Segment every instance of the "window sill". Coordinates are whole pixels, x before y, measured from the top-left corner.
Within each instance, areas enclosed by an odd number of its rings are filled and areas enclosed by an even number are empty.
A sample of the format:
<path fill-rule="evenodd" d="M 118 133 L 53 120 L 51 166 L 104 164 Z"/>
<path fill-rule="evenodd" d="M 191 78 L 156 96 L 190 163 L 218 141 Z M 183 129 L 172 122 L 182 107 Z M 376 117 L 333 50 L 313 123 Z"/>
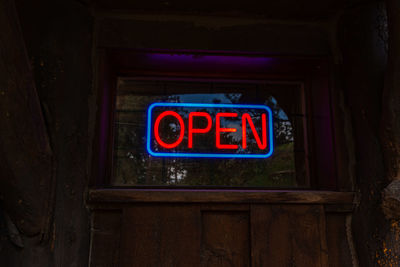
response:
<path fill-rule="evenodd" d="M 276 190 L 242 190 L 200 189 L 196 190 L 192 189 L 91 189 L 89 192 L 89 204 L 104 203 L 198 203 L 242 203 L 247 204 L 264 203 L 273 203 L 278 204 L 282 203 L 313 204 L 354 204 L 354 192 L 315 191 Z"/>

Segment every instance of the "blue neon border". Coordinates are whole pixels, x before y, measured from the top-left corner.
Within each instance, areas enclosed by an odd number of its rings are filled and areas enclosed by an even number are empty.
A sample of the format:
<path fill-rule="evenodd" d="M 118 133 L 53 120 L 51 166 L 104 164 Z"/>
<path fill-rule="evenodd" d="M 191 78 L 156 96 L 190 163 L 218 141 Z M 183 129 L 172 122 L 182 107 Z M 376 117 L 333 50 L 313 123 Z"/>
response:
<path fill-rule="evenodd" d="M 263 105 L 253 105 L 231 104 L 213 104 L 191 103 L 153 103 L 148 107 L 147 114 L 147 134 L 146 147 L 149 154 L 155 157 L 187 157 L 210 158 L 267 158 L 271 156 L 274 150 L 273 129 L 272 113 L 271 109 L 267 106 Z M 268 122 L 269 138 L 269 152 L 266 154 L 229 154 L 207 153 L 174 153 L 156 152 L 152 151 L 150 146 L 151 134 L 151 111 L 156 107 L 193 107 L 216 108 L 235 108 L 258 109 L 262 109 L 267 110 L 269 118 Z"/>

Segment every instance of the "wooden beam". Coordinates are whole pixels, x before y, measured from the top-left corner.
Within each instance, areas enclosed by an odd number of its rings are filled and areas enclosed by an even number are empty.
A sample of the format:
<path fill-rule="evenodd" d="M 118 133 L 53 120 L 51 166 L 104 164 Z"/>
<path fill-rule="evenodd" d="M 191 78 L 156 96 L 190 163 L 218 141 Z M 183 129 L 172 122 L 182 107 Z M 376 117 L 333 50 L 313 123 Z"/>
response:
<path fill-rule="evenodd" d="M 92 204 L 108 202 L 109 203 L 122 203 L 145 202 L 161 202 L 165 203 L 178 202 L 203 203 L 284 203 L 330 204 L 352 204 L 354 199 L 354 192 L 311 191 L 286 191 L 252 190 L 182 190 L 155 189 L 153 190 L 131 189 L 93 189 L 89 191 L 89 203 Z"/>

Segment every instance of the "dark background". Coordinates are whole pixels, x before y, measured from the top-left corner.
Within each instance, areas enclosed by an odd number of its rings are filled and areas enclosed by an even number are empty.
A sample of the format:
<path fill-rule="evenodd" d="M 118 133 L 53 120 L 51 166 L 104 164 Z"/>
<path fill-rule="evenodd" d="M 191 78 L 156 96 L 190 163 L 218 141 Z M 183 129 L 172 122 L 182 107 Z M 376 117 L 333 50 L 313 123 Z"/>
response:
<path fill-rule="evenodd" d="M 358 193 L 353 218 L 353 235 L 360 266 L 398 266 L 400 259 L 400 239 L 399 213 L 395 211 L 382 213 L 382 194 L 385 187 L 398 181 L 400 136 L 399 118 L 400 40 L 400 4 L 397 0 L 377 1 L 347 0 L 265 1 L 161 1 L 108 1 L 64 0 L 54 1 L 0 0 L 0 163 L 1 234 L 0 247 L 1 264 L 5 266 L 88 266 L 90 239 L 90 215 L 85 201 L 91 169 L 96 116 L 99 106 L 94 78 L 96 62 L 95 50 L 104 47 L 219 50 L 259 52 L 285 56 L 326 56 L 332 61 L 332 93 L 337 153 L 341 155 L 339 179 L 346 181 L 346 188 Z M 124 36 L 118 32 L 130 32 Z"/>

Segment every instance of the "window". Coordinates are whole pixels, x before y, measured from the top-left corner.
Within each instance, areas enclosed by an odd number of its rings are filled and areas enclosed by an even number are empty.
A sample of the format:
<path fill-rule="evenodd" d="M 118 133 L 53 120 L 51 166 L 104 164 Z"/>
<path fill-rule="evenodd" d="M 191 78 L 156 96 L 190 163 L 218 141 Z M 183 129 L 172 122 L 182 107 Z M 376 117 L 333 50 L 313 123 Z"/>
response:
<path fill-rule="evenodd" d="M 197 188 L 305 188 L 332 189 L 336 187 L 335 160 L 331 121 L 327 64 L 324 60 L 316 59 L 277 58 L 255 55 L 197 54 L 116 50 L 110 51 L 101 56 L 99 82 L 104 90 L 101 96 L 102 107 L 100 116 L 99 150 L 95 157 L 98 163 L 94 183 L 99 186 L 113 186 Z M 146 149 L 146 134 L 147 110 L 150 105 L 157 102 L 168 103 L 237 104 L 250 105 L 266 105 L 271 108 L 273 116 L 273 129 L 274 153 L 268 158 L 259 159 L 237 158 L 155 157 L 150 155 Z M 176 120 L 169 118 L 160 124 L 160 133 L 166 141 L 176 139 L 179 128 Z M 257 145 L 254 132 L 260 133 L 261 120 L 253 119 L 255 129 L 247 129 L 249 147 Z M 243 140 L 237 133 L 223 133 L 221 137 L 224 142 L 235 144 L 239 147 Z M 197 149 L 210 148 L 212 134 L 196 137 Z M 183 133 L 182 146 L 189 146 L 187 129 Z M 198 128 L 207 127 L 207 120 L 198 118 Z M 188 123 L 188 115 L 181 115 L 184 123 Z M 233 122 L 225 119 L 221 122 L 226 125 Z M 213 128 L 216 122 L 214 116 L 211 123 Z M 237 122 L 235 128 L 239 128 Z"/>
<path fill-rule="evenodd" d="M 154 51 L 106 50 L 100 58 L 99 69 L 100 102 L 98 133 L 99 150 L 94 153 L 97 172 L 88 199 L 93 211 L 93 224 L 91 260 L 103 259 L 104 250 L 98 244 L 114 244 L 116 249 L 108 259 L 112 263 L 119 252 L 121 264 L 150 265 L 160 261 L 173 262 L 177 254 L 191 255 L 187 265 L 221 262 L 218 249 L 222 246 L 227 247 L 229 263 L 233 252 L 236 262 L 253 263 L 248 255 L 264 255 L 263 261 L 268 261 L 275 252 L 290 245 L 295 238 L 303 240 L 304 233 L 314 226 L 308 243 L 313 244 L 317 259 L 320 248 L 326 247 L 326 223 L 332 229 L 332 218 L 338 223 L 336 211 L 351 211 L 352 193 L 323 191 L 336 189 L 334 139 L 333 141 L 327 64 L 323 59 L 269 57 L 262 55 L 221 54 Z M 249 126 L 244 134 L 226 131 L 220 135 L 221 143 L 243 147 L 243 135 L 251 154 L 264 149 L 264 141 L 256 142 L 255 131 L 263 138 L 263 113 L 258 113 L 247 106 L 240 111 L 238 105 L 269 105 L 273 118 L 274 153 L 269 158 L 221 158 L 155 157 L 148 155 L 148 139 L 153 152 L 189 151 L 189 123 L 192 110 L 181 103 L 202 103 L 203 110 L 195 110 L 209 114 L 193 121 L 192 129 L 207 129 L 192 138 L 194 150 L 214 153 L 217 142 L 217 114 L 222 113 L 234 113 L 243 120 L 227 117 L 220 120 L 221 127 L 243 129 L 245 114 L 255 113 L 250 118 L 254 126 L 254 130 Z M 271 253 L 271 247 L 264 244 L 278 240 L 281 245 Z M 156 133 L 169 147 L 159 147 L 159 141 L 153 143 Z M 162 116 L 173 105 L 176 115 Z M 161 247 L 163 253 L 156 261 L 147 255 L 158 255 Z M 217 110 L 216 105 L 222 109 L 223 102 L 232 109 Z M 159 101 L 167 105 L 153 109 Z M 308 224 L 297 224 L 295 220 L 305 220 Z M 225 237 L 231 237 L 241 242 L 232 242 Z"/>
<path fill-rule="evenodd" d="M 305 160 L 304 138 L 298 138 L 304 135 L 303 119 L 302 90 L 298 84 L 276 84 L 265 81 L 247 82 L 235 81 L 211 81 L 197 80 L 193 81 L 165 80 L 157 78 L 136 79 L 122 78 L 118 82 L 114 123 L 115 132 L 114 137 L 113 170 L 112 185 L 163 185 L 186 186 L 291 187 L 304 187 L 307 180 L 306 163 L 298 161 L 297 169 L 295 157 Z M 170 103 L 243 104 L 257 104 L 266 105 L 272 109 L 273 119 L 273 126 L 274 152 L 271 157 L 263 159 L 243 158 L 211 158 L 183 157 L 152 157 L 145 148 L 146 138 L 147 107 L 156 102 Z M 163 122 L 160 132 L 172 140 L 176 140 L 179 132 L 176 120 L 172 118 Z M 216 151 L 214 133 L 196 137 L 196 148 Z M 220 134 L 225 143 L 235 144 L 238 148 L 242 148 L 242 136 L 241 131 Z M 249 133 L 246 143 L 250 147 L 257 150 L 257 140 Z M 201 129 L 206 128 L 206 119 L 198 119 L 199 126 L 194 127 Z M 225 124 L 235 124 L 232 129 L 241 128 L 240 122 L 236 123 L 232 120 L 226 120 Z M 186 127 L 183 141 L 180 146 L 187 147 L 188 136 Z M 182 116 L 187 125 L 189 112 L 185 112 Z M 252 121 L 260 134 L 262 125 Z M 215 125 L 215 113 L 212 120 L 209 125 Z M 248 132 L 252 131 L 248 125 Z"/>

